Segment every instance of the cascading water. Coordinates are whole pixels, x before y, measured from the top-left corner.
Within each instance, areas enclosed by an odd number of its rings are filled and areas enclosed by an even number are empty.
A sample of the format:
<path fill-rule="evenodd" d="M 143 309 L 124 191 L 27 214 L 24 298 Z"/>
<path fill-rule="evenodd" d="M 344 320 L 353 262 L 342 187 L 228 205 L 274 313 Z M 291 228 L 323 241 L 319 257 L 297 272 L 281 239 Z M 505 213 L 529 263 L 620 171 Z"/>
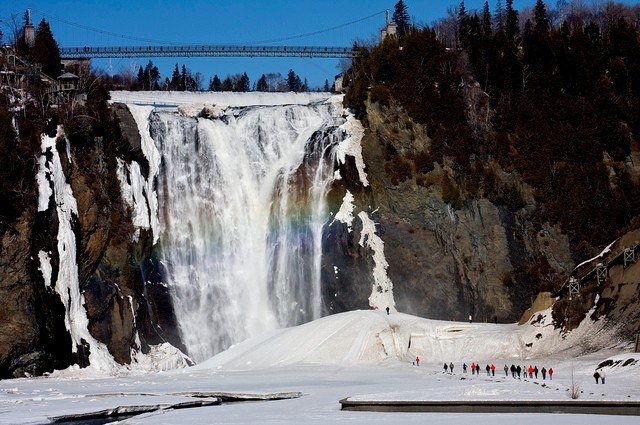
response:
<path fill-rule="evenodd" d="M 201 361 L 237 342 L 266 330 L 298 324 L 321 317 L 320 272 L 322 227 L 327 221 L 325 195 L 334 176 L 335 146 L 347 136 L 339 126 L 345 122 L 340 109 L 330 102 L 319 102 L 306 105 L 271 106 L 235 108 L 216 118 L 200 118 L 184 117 L 172 112 L 158 112 L 151 115 L 150 131 L 161 157 L 157 188 L 162 252 L 183 341 L 192 359 Z"/>

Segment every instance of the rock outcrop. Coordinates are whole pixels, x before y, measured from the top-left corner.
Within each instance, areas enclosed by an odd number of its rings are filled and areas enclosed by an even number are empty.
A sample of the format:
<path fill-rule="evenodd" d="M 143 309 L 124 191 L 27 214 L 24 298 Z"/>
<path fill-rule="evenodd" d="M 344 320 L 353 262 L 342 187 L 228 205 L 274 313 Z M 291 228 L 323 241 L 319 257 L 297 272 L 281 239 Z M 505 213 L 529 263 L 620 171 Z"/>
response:
<path fill-rule="evenodd" d="M 77 206 L 77 216 L 72 224 L 76 238 L 77 248 L 78 281 L 82 292 L 91 335 L 106 345 L 116 361 L 123 364 L 130 363 L 132 350 L 146 352 L 151 344 L 167 342 L 180 346 L 168 290 L 162 283 L 162 271 L 154 255 L 151 232 L 133 229 L 128 207 L 123 203 L 115 170 L 117 156 L 144 164 L 137 127 L 127 108 L 122 105 L 113 105 L 111 132 L 101 137 L 75 133 L 56 141 L 67 182 L 71 187 Z M 21 216 L 2 235 L 0 255 L 0 295 L 2 302 L 0 313 L 0 378 L 34 375 L 67 367 L 72 364 L 87 365 L 90 348 L 83 344 L 73 351 L 71 338 L 64 321 L 65 309 L 55 288 L 58 279 L 59 265 L 57 239 L 58 219 L 54 203 L 63 201 L 51 196 L 47 211 L 37 211 L 36 205 L 25 207 Z M 51 270 L 44 270 L 40 256 L 46 256 Z"/>
<path fill-rule="evenodd" d="M 384 241 L 389 276 L 393 283 L 397 310 L 430 318 L 450 320 L 466 320 L 470 314 L 474 320 L 510 322 L 516 321 L 533 300 L 547 274 L 566 275 L 574 266 L 568 237 L 555 227 L 548 224 L 534 225 L 532 214 L 534 201 L 517 177 L 499 170 L 495 164 L 486 164 L 499 178 L 517 188 L 521 197 L 528 199 L 521 208 L 512 208 L 506 203 L 496 205 L 486 198 L 466 196 L 462 189 L 454 187 L 459 193 L 453 203 L 446 191 L 446 182 L 455 182 L 458 187 L 464 187 L 461 175 L 450 165 L 433 164 L 429 173 L 395 181 L 398 173 L 410 175 L 409 164 L 400 163 L 400 169 L 394 169 L 395 153 L 409 157 L 416 156 L 430 144 L 425 131 L 400 112 L 381 108 L 374 104 L 368 106 L 368 129 L 361 144 L 370 186 L 363 187 L 349 162 L 341 168 L 342 180 L 337 181 L 332 196 L 339 200 L 349 190 L 354 196 L 357 209 L 372 212 L 379 234 Z M 330 266 L 325 267 L 326 298 L 331 312 L 363 307 L 371 290 L 373 281 L 368 271 L 366 250 L 359 245 L 360 232 L 359 224 L 356 219 L 351 233 L 344 224 L 336 223 L 329 232 L 331 243 L 326 243 L 326 263 L 337 265 L 339 270 L 334 277 Z"/>

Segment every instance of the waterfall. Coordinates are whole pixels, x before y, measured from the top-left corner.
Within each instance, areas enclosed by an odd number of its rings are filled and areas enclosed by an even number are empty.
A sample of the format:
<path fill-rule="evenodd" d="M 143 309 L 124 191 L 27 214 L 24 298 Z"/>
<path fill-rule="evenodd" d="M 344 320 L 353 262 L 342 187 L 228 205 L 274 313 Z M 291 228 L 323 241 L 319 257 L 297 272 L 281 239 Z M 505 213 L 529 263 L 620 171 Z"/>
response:
<path fill-rule="evenodd" d="M 225 113 L 213 118 L 186 117 L 170 111 L 156 111 L 150 115 L 148 128 L 161 158 L 157 178 L 159 242 L 183 342 L 194 361 L 201 361 L 246 338 L 271 329 L 303 323 L 321 317 L 320 273 L 322 228 L 327 222 L 326 192 L 334 177 L 335 148 L 347 135 L 340 127 L 345 121 L 340 107 L 328 100 L 304 105 L 256 106 L 228 108 Z"/>

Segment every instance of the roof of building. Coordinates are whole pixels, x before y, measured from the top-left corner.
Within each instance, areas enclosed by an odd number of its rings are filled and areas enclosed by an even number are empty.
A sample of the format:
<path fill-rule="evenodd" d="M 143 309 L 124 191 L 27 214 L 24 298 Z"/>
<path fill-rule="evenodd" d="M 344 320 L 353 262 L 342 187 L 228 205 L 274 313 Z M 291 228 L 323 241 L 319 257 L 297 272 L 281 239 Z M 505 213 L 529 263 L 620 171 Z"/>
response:
<path fill-rule="evenodd" d="M 70 73 L 71 72 L 67 72 L 56 78 L 61 79 L 79 79 L 79 77 L 74 74 Z"/>

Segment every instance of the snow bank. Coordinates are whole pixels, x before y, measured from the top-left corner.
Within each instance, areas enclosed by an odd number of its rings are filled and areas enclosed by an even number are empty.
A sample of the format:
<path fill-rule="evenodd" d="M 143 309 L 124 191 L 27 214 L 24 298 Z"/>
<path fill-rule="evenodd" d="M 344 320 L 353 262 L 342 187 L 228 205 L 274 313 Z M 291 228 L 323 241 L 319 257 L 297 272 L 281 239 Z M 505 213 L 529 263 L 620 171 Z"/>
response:
<path fill-rule="evenodd" d="M 353 215 L 353 211 L 355 207 L 353 203 L 354 201 L 354 196 L 347 190 L 340 208 L 330 225 L 331 227 L 336 220 L 343 223 L 347 224 L 349 232 L 351 231 L 353 221 L 354 217 Z"/>
<path fill-rule="evenodd" d="M 164 91 L 111 91 L 111 103 L 115 102 L 138 105 L 151 105 L 157 107 L 176 107 L 197 104 L 202 104 L 233 106 L 262 106 L 298 104 L 302 105 L 330 99 L 334 94 L 323 92 L 305 92 L 299 93 L 289 92 L 285 93 L 263 92 L 186 92 Z"/>
<path fill-rule="evenodd" d="M 337 158 L 340 164 L 344 163 L 347 155 L 354 157 L 361 182 L 366 188 L 369 184 L 365 170 L 364 160 L 362 154 L 362 150 L 361 141 L 364 134 L 364 129 L 360 121 L 356 119 L 353 115 L 349 113 L 346 118 L 347 120 L 340 128 L 344 130 L 349 136 L 340 143 L 337 148 Z"/>
<path fill-rule="evenodd" d="M 384 241 L 376 234 L 375 223 L 370 218 L 366 212 L 362 211 L 358 215 L 362 222 L 363 227 L 359 243 L 362 247 L 367 247 L 371 249 L 373 254 L 374 266 L 373 271 L 374 283 L 371 296 L 369 298 L 369 304 L 374 308 L 389 308 L 395 312 L 395 302 L 393 294 L 393 284 L 387 274 L 388 264 L 384 255 Z"/>

